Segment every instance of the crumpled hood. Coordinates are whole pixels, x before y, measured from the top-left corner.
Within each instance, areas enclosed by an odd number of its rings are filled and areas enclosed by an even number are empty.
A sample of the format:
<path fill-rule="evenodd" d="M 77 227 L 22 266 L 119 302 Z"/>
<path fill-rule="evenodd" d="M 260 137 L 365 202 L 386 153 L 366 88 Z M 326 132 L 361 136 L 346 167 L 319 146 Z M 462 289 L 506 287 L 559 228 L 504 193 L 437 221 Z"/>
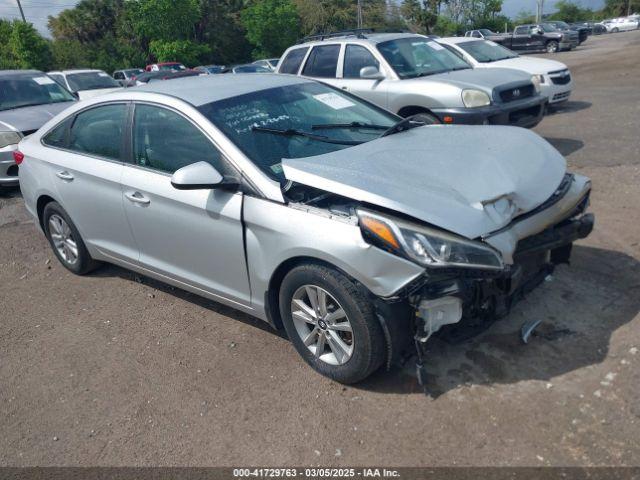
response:
<path fill-rule="evenodd" d="M 282 163 L 285 177 L 290 180 L 364 202 L 394 210 L 468 238 L 477 238 L 504 227 L 516 216 L 533 209 L 549 198 L 559 185 L 566 171 L 566 162 L 559 152 L 537 134 L 523 128 L 502 126 L 451 126 L 437 125 L 421 127 L 327 154 L 297 159 L 283 159 Z"/>
<path fill-rule="evenodd" d="M 22 132 L 36 130 L 56 115 L 76 102 L 73 101 L 63 102 L 12 109 L 13 110 L 0 111 L 0 129 L 4 130 L 8 129 Z"/>

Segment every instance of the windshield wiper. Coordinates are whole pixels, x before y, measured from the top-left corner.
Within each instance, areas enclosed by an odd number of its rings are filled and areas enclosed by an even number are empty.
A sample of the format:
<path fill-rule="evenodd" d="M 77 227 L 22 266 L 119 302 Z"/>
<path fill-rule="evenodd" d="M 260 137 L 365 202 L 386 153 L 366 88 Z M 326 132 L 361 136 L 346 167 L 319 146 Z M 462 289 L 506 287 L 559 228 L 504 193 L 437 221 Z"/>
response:
<path fill-rule="evenodd" d="M 312 130 L 321 129 L 360 129 L 358 128 L 366 129 L 370 129 L 387 130 L 390 126 L 371 124 L 354 121 L 355 122 L 347 123 L 325 124 L 320 124 L 312 125 Z"/>
<path fill-rule="evenodd" d="M 254 126 L 251 131 L 268 133 L 276 135 L 289 136 L 299 136 L 326 143 L 342 145 L 359 145 L 366 142 L 360 141 L 342 140 L 332 139 L 328 137 L 318 135 L 294 129 L 287 129 L 285 130 L 268 128 L 266 127 Z"/>
<path fill-rule="evenodd" d="M 425 125 L 425 123 L 414 119 L 415 115 L 413 115 L 399 121 L 383 133 L 380 138 L 407 130 Z"/>

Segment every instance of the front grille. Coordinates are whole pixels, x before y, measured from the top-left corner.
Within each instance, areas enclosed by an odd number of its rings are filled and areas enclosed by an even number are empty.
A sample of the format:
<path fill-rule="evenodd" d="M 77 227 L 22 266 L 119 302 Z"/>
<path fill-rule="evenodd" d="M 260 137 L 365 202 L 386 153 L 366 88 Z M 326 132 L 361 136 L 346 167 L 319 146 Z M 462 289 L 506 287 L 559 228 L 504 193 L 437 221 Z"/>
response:
<path fill-rule="evenodd" d="M 570 94 L 570 92 L 561 92 L 563 93 L 554 94 L 552 100 L 555 101 L 561 100 L 569 98 Z"/>
<path fill-rule="evenodd" d="M 550 77 L 552 82 L 557 85 L 564 85 L 568 84 L 571 80 L 571 76 L 568 72 L 567 74 L 559 76 L 552 76 Z"/>
<path fill-rule="evenodd" d="M 503 90 L 499 93 L 501 100 L 505 103 L 526 98 L 533 96 L 534 90 L 534 86 L 531 84 L 522 86 L 510 88 Z"/>

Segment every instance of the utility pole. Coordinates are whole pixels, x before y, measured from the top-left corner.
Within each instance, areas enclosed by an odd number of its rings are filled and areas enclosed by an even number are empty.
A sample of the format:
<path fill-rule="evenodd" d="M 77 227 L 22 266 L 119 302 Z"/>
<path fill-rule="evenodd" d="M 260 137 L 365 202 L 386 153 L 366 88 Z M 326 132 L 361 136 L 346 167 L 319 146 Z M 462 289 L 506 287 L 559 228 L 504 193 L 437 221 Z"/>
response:
<path fill-rule="evenodd" d="M 26 21 L 24 13 L 22 6 L 20 2 L 20 0 L 17 0 L 17 2 L 20 12 L 23 22 L 27 23 L 26 22 Z"/>
<path fill-rule="evenodd" d="M 543 13 L 544 1 L 545 0 L 536 0 L 537 2 L 536 21 L 538 23 L 542 22 Z"/>
<path fill-rule="evenodd" d="M 357 0 L 357 28 L 359 29 L 363 28 L 363 22 L 362 9 L 361 0 Z"/>

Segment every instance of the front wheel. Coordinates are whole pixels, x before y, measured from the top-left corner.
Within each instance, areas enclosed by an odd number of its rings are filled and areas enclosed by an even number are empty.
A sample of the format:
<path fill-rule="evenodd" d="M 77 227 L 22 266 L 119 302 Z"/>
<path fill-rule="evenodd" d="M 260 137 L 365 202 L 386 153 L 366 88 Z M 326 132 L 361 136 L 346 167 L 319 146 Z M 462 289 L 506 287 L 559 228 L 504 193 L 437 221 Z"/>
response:
<path fill-rule="evenodd" d="M 548 41 L 546 45 L 546 52 L 549 53 L 555 53 L 558 51 L 559 45 L 557 41 Z"/>
<path fill-rule="evenodd" d="M 619 31 L 620 30 L 616 27 L 612 29 L 612 33 L 618 33 Z"/>
<path fill-rule="evenodd" d="M 347 384 L 355 383 L 364 379 L 380 367 L 385 357 L 385 340 L 381 325 L 377 319 L 370 300 L 351 279 L 331 268 L 312 264 L 297 266 L 285 276 L 279 294 L 280 311 L 286 331 L 295 348 L 305 361 L 316 371 L 339 382 Z"/>

